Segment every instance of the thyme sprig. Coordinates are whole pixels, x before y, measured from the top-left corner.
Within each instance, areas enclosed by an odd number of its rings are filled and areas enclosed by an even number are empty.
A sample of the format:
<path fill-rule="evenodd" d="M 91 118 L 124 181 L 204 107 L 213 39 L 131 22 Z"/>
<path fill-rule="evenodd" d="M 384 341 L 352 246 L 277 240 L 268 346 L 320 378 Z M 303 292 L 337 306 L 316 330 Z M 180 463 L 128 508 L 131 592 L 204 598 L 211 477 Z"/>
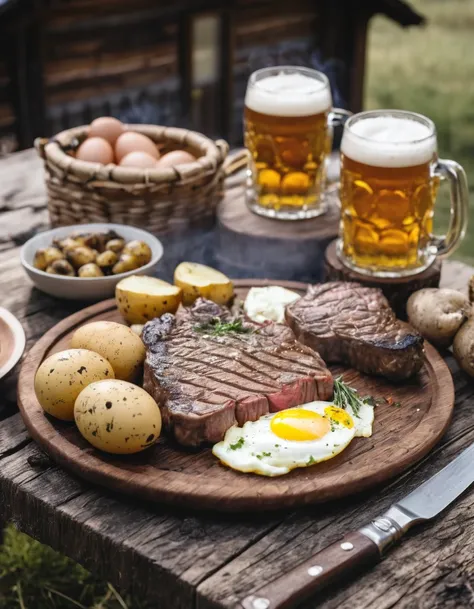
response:
<path fill-rule="evenodd" d="M 216 336 L 220 336 L 231 333 L 249 334 L 253 332 L 252 328 L 243 324 L 242 319 L 238 318 L 228 321 L 224 321 L 218 317 L 213 317 L 210 321 L 196 325 L 192 328 L 196 331 Z"/>

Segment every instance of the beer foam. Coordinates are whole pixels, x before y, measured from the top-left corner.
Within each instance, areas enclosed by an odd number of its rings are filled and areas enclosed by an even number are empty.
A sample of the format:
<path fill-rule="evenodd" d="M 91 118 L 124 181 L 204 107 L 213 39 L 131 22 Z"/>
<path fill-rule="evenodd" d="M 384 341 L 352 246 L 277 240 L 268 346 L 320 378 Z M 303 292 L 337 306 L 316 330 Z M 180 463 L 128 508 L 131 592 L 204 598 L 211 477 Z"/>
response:
<path fill-rule="evenodd" d="M 263 114 L 286 117 L 293 117 L 308 116 L 321 113 L 330 109 L 332 105 L 331 93 L 327 83 L 304 75 L 300 73 L 286 74 L 282 72 L 277 75 L 267 77 L 257 81 L 248 87 L 244 104 L 250 109 Z"/>
<path fill-rule="evenodd" d="M 341 152 L 352 160 L 372 166 L 396 168 L 420 165 L 430 161 L 436 153 L 437 148 L 435 135 L 427 125 L 408 118 L 396 116 L 377 116 L 379 117 L 360 119 L 345 129 L 341 145 Z"/>

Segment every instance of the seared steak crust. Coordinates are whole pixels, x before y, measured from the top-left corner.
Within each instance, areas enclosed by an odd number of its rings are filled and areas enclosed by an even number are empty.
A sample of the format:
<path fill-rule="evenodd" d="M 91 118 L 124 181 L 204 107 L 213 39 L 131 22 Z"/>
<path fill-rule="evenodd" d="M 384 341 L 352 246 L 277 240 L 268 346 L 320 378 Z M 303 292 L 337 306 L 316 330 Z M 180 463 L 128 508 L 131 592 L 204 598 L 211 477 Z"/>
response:
<path fill-rule="evenodd" d="M 142 336 L 147 348 L 144 377 L 144 387 L 155 399 L 160 406 L 165 425 L 182 445 L 196 446 L 204 442 L 216 442 L 221 440 L 227 429 L 236 423 L 241 425 L 250 420 L 255 420 L 264 414 L 319 399 L 326 400 L 332 396 L 333 378 L 318 353 L 296 341 L 290 327 L 273 324 L 262 327 L 246 323 L 252 333 L 229 333 L 216 336 L 197 329 L 198 325 L 208 322 L 214 317 L 227 318 L 230 314 L 227 310 L 200 298 L 191 309 L 181 310 L 177 316 L 166 314 L 146 324 Z"/>
<path fill-rule="evenodd" d="M 406 379 L 419 371 L 423 363 L 423 338 L 412 327 L 396 318 L 381 290 L 363 286 L 357 283 L 343 282 L 332 282 L 309 287 L 307 295 L 286 307 L 286 320 L 300 341 L 318 351 L 324 360 L 329 363 L 345 363 L 365 373 L 380 375 L 393 380 Z"/>

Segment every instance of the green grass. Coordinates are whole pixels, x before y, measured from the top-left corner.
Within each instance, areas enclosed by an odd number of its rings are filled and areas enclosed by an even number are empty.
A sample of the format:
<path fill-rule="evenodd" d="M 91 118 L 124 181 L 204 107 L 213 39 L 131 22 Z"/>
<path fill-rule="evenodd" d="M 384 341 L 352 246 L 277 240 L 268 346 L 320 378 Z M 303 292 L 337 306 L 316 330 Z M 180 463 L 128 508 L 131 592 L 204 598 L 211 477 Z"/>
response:
<path fill-rule="evenodd" d="M 6 529 L 4 543 L 0 548 L 0 609 L 145 609 L 146 605 L 136 600 L 132 602 L 129 598 L 121 596 L 113 586 L 98 579 L 79 565 L 48 547 L 39 543 L 10 526 Z"/>
<path fill-rule="evenodd" d="M 474 55 L 472 48 L 474 25 L 474 0 L 411 0 L 411 5 L 428 19 L 426 26 L 403 29 L 382 16 L 372 19 L 368 41 L 367 74 L 365 104 L 366 108 L 398 108 L 416 111 L 429 117 L 435 122 L 437 127 L 440 157 L 453 159 L 462 164 L 466 171 L 470 185 L 471 197 L 474 193 Z M 467 236 L 453 257 L 474 263 L 474 214 L 471 213 Z M 446 229 L 449 217 L 447 186 L 443 187 L 436 209 L 437 213 L 436 231 Z"/>

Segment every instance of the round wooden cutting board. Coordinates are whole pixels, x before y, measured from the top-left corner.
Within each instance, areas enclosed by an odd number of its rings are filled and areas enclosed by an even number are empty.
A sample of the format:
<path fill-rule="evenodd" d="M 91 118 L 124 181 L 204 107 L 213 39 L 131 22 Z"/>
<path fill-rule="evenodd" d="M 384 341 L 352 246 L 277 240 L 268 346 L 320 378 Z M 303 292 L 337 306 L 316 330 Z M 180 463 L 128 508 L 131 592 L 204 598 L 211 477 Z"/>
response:
<path fill-rule="evenodd" d="M 18 392 L 20 409 L 28 430 L 41 447 L 56 461 L 76 474 L 94 483 L 144 499 L 192 508 L 202 508 L 223 511 L 249 511 L 288 508 L 333 499 L 358 492 L 385 481 L 401 472 L 424 456 L 442 436 L 450 421 L 454 403 L 454 388 L 450 372 L 442 358 L 431 345 L 426 344 L 426 361 L 419 375 L 397 386 L 381 378 L 365 376 L 351 369 L 330 367 L 334 375 L 342 373 L 345 381 L 357 388 L 362 396 L 370 395 L 376 398 L 387 398 L 389 402 L 378 405 L 375 411 L 374 434 L 369 438 L 355 438 L 348 448 L 335 458 L 311 467 L 296 470 L 275 479 L 236 472 L 221 465 L 208 448 L 192 451 L 183 449 L 163 434 L 158 444 L 139 455 L 118 457 L 102 453 L 91 447 L 81 436 L 74 425 L 55 420 L 44 413 L 35 397 L 34 378 L 36 370 L 46 356 L 69 347 L 70 334 L 79 326 L 97 320 L 122 321 L 112 299 L 89 307 L 67 318 L 48 331 L 32 349 L 23 364 L 20 375 Z M 237 296 L 243 299 L 250 287 L 271 284 L 263 280 L 235 281 Z M 277 282 L 282 286 L 303 293 L 307 286 L 301 283 Z"/>

